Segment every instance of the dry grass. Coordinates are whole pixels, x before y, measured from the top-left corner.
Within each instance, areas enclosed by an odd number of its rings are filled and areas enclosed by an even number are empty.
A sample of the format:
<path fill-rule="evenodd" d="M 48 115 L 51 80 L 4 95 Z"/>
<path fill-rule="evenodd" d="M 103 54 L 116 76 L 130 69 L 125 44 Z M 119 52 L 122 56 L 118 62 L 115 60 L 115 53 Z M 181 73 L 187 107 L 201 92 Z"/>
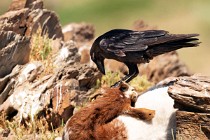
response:
<path fill-rule="evenodd" d="M 54 129 L 52 125 L 50 127 L 49 125 L 44 117 L 40 118 L 35 118 L 33 122 L 31 121 L 26 122 L 23 124 L 16 120 L 8 121 L 6 118 L 3 114 L 1 114 L 0 119 L 1 119 L 0 124 L 0 133 L 4 130 L 8 130 L 10 131 L 9 136 L 9 138 L 16 139 L 16 140 L 31 139 L 36 140 L 34 139 L 49 140 L 53 140 L 57 137 L 59 137 L 62 135 L 63 125 L 56 129 Z M 1 139 L 1 135 L 0 137 Z"/>
<path fill-rule="evenodd" d="M 112 86 L 115 82 L 119 81 L 123 75 L 119 72 L 112 72 L 108 71 L 107 73 L 106 71 L 106 75 L 102 76 L 101 80 L 98 80 L 96 86 L 96 88 L 104 87 L 108 87 Z M 152 83 L 148 81 L 147 77 L 144 75 L 142 76 L 138 76 L 132 80 L 129 84 L 135 88 L 137 90 L 135 91 L 141 92 L 146 90 L 153 85 L 152 84 Z"/>
<path fill-rule="evenodd" d="M 138 76 L 131 81 L 130 84 L 132 86 L 137 90 L 135 91 L 142 92 L 146 90 L 152 86 L 152 83 L 149 81 L 148 80 L 146 75 L 142 75 L 144 76 Z"/>
<path fill-rule="evenodd" d="M 49 74 L 53 72 L 53 68 L 54 68 L 52 60 L 53 60 L 52 45 L 52 39 L 49 39 L 48 35 L 47 34 L 43 35 L 41 33 L 41 29 L 40 27 L 37 31 L 37 33 L 32 35 L 31 42 L 31 46 L 30 61 L 41 61 L 44 65 L 44 70 L 43 75 L 45 75 Z"/>

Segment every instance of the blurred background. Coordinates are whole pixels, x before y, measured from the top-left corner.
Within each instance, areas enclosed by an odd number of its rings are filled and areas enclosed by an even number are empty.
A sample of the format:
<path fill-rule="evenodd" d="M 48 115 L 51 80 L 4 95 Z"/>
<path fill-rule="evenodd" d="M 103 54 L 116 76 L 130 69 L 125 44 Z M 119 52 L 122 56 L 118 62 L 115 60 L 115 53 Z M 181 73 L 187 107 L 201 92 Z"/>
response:
<path fill-rule="evenodd" d="M 96 32 L 96 36 L 97 36 L 111 29 L 116 28 L 132 28 L 134 21 L 141 19 L 145 21 L 148 25 L 157 27 L 158 29 L 162 29 L 170 31 L 172 33 L 200 33 L 200 40 L 202 43 L 199 47 L 195 48 L 187 49 L 182 49 L 178 51 L 182 61 L 186 63 L 192 72 L 199 73 L 210 76 L 210 19 L 210 0 L 167 0 L 108 0 L 104 1 L 94 0 L 44 0 L 46 8 L 53 10 L 57 13 L 63 26 L 71 22 L 86 22 L 91 23 L 95 25 Z M 7 11 L 9 5 L 12 0 L 5 0 L 0 2 L 0 15 Z"/>

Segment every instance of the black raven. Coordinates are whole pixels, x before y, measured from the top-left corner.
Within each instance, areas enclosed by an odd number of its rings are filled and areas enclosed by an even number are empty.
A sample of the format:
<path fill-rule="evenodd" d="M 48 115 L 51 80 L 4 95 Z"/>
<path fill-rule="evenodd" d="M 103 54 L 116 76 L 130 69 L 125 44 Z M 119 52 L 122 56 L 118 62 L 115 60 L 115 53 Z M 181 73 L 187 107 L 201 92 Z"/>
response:
<path fill-rule="evenodd" d="M 195 37 L 200 34 L 170 34 L 166 31 L 162 30 L 135 31 L 123 29 L 114 29 L 107 32 L 97 38 L 94 42 L 92 46 L 90 51 L 90 55 L 92 60 L 97 66 L 101 73 L 105 74 L 104 61 L 105 58 L 109 59 L 113 59 L 122 62 L 127 66 L 129 70 L 129 74 L 124 77 L 119 81 L 115 85 L 122 81 L 128 82 L 132 80 L 139 73 L 138 68 L 136 64 L 149 62 L 153 57 L 172 51 L 182 48 L 187 47 L 196 47 L 199 43 Z"/>

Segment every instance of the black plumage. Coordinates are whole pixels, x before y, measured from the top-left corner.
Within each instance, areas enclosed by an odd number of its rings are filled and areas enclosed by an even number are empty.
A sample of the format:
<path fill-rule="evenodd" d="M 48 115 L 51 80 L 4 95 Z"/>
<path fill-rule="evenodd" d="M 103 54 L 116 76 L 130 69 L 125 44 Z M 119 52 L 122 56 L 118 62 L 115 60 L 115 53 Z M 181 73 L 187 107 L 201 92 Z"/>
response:
<path fill-rule="evenodd" d="M 122 78 L 121 81 L 129 82 L 139 73 L 138 68 L 136 64 L 149 62 L 153 57 L 172 51 L 182 48 L 189 47 L 196 47 L 199 43 L 195 37 L 199 34 L 170 34 L 166 31 L 162 30 L 135 31 L 122 29 L 115 29 L 110 31 L 109 31 L 102 35 L 97 38 L 94 42 L 91 48 L 90 52 L 91 58 L 95 63 L 100 71 L 105 75 L 104 60 L 105 58 L 109 59 L 113 59 L 124 63 L 129 69 L 129 74 Z"/>

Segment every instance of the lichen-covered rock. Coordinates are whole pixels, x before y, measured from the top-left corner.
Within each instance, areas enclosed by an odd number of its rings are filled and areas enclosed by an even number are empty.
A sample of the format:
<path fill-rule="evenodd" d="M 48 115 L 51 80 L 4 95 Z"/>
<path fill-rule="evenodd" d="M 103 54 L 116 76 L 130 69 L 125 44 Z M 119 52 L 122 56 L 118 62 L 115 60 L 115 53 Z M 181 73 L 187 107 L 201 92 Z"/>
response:
<path fill-rule="evenodd" d="M 0 31 L 0 41 L 1 39 L 0 48 L 0 72 L 0 78 L 1 78 L 8 74 L 12 71 L 13 67 L 17 65 L 18 64 L 24 64 L 28 62 L 29 60 L 30 48 L 29 43 L 30 45 L 30 39 L 26 37 L 21 36 L 11 31 Z"/>

